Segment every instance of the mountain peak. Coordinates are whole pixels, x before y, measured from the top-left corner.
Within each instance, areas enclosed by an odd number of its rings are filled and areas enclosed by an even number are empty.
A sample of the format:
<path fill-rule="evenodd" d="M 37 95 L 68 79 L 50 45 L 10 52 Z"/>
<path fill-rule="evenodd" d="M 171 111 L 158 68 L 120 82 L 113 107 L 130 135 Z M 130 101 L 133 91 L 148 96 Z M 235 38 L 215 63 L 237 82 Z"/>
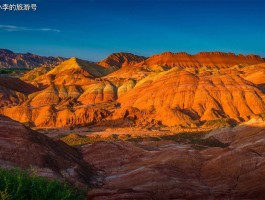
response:
<path fill-rule="evenodd" d="M 67 60 L 66 60 L 57 66 L 48 73 L 49 74 L 55 74 L 59 72 L 71 69 L 81 68 L 80 67 L 78 63 L 77 58 L 73 57 L 71 58 Z"/>
<path fill-rule="evenodd" d="M 110 67 L 118 68 L 118 69 L 124 66 L 132 65 L 143 61 L 147 58 L 143 56 L 139 56 L 131 53 L 121 52 L 119 53 L 113 53 L 111 54 L 106 58 L 99 62 L 97 63 L 100 65 L 107 68 L 112 68 Z"/>
<path fill-rule="evenodd" d="M 66 60 L 59 65 L 57 66 L 48 73 L 49 74 L 56 74 L 61 72 L 70 70 L 71 71 L 82 70 L 90 72 L 93 76 L 101 76 L 101 73 L 99 73 L 95 72 L 95 68 L 103 68 L 94 63 L 80 59 L 75 57 L 69 58 L 71 59 Z"/>

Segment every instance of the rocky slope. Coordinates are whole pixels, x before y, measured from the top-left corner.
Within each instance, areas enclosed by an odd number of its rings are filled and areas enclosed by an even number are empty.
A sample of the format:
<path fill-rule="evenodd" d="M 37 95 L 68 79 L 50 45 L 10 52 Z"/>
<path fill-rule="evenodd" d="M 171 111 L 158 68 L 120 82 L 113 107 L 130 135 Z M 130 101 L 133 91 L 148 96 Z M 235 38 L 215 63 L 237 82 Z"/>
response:
<path fill-rule="evenodd" d="M 144 142 L 136 144 L 125 142 L 100 142 L 92 145 L 84 146 L 82 151 L 86 161 L 92 163 L 98 170 L 103 171 L 104 183 L 102 187 L 93 189 L 89 194 L 88 199 L 166 199 L 263 199 L 265 194 L 264 181 L 265 160 L 264 153 L 264 132 L 265 122 L 260 119 L 257 120 L 253 119 L 249 123 L 229 130 L 233 133 L 234 137 L 230 142 L 230 146 L 225 148 L 215 147 L 209 148 L 202 150 L 196 150 L 189 145 L 183 144 L 169 143 L 164 141 L 156 142 Z M 226 138 L 226 130 L 222 130 L 215 134 L 215 137 Z"/>
<path fill-rule="evenodd" d="M 31 69 L 42 66 L 42 65 L 49 66 L 55 66 L 62 62 L 64 59 L 65 58 L 57 57 L 48 57 L 40 56 L 28 53 L 27 54 L 15 53 L 9 50 L 4 49 L 0 49 L 0 68 L 22 68 Z"/>
<path fill-rule="evenodd" d="M 78 151 L 61 142 L 55 142 L 46 136 L 27 128 L 21 124 L 6 117 L 0 115 L 0 135 L 1 139 L 0 152 L 0 166 L 9 168 L 14 167 L 19 167 L 32 170 L 38 175 L 62 180 L 65 179 L 73 183 L 77 186 L 87 187 L 89 185 L 92 175 L 91 167 L 83 161 L 81 156 Z"/>

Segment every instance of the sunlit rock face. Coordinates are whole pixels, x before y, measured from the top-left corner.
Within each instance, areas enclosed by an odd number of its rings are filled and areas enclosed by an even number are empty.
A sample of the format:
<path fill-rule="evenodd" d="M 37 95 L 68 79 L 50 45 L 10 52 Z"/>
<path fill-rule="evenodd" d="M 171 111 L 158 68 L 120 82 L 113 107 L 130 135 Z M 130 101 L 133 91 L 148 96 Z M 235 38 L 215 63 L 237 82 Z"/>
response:
<path fill-rule="evenodd" d="M 170 127 L 175 126 L 194 127 L 203 125 L 208 121 L 216 121 L 226 119 L 238 123 L 248 120 L 253 116 L 258 116 L 265 112 L 264 95 L 264 82 L 262 76 L 264 69 L 264 60 L 258 56 L 250 55 L 245 56 L 219 52 L 204 52 L 193 55 L 185 53 L 176 53 L 167 52 L 146 58 L 128 53 L 115 53 L 100 62 L 96 63 L 73 58 L 67 60 L 54 67 L 41 67 L 24 74 L 21 80 L 17 79 L 0 82 L 1 107 L 0 112 L 1 113 L 21 122 L 29 122 L 39 127 L 60 127 L 100 123 L 103 119 L 108 125 L 112 122 L 130 119 L 133 124 L 140 127 L 145 126 L 161 125 Z"/>
<path fill-rule="evenodd" d="M 189 72 L 174 69 L 155 75 L 150 75 L 136 84 L 135 88 L 118 99 L 122 106 L 127 107 L 131 106 L 141 109 L 153 109 L 158 113 L 157 117 L 166 125 L 174 125 L 174 123 L 184 121 L 188 122 L 192 119 L 209 120 L 215 120 L 223 117 L 232 118 L 238 121 L 242 119 L 247 120 L 253 115 L 263 113 L 265 112 L 264 95 L 256 86 L 237 75 L 196 75 Z"/>

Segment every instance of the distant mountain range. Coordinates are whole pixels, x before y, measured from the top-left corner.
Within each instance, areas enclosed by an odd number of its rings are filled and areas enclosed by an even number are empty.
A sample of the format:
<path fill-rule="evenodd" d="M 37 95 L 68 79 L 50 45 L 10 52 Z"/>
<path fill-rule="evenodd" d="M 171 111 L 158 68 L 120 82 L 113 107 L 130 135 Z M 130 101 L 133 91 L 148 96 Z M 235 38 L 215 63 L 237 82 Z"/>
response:
<path fill-rule="evenodd" d="M 15 53 L 9 50 L 5 49 L 0 49 L 0 69 L 3 68 L 14 68 L 31 69 L 45 65 L 48 66 L 55 66 L 65 60 L 64 58 L 60 57 L 51 57 L 39 56 L 34 54 L 28 53 L 24 54 L 20 53 Z"/>

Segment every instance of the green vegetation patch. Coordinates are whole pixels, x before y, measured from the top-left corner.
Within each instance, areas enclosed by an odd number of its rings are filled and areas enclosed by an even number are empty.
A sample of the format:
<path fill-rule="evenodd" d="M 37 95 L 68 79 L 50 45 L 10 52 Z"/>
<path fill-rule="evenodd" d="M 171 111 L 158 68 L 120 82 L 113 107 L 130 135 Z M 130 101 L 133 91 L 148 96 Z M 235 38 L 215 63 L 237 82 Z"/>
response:
<path fill-rule="evenodd" d="M 79 146 L 87 144 L 92 144 L 99 141 L 114 141 L 119 140 L 118 136 L 115 134 L 113 134 L 108 137 L 103 137 L 105 138 L 95 135 L 97 136 L 91 136 L 89 137 L 80 135 L 73 133 L 70 134 L 64 137 L 60 138 L 60 140 L 71 146 Z"/>
<path fill-rule="evenodd" d="M 200 150 L 208 147 L 219 147 L 223 148 L 228 146 L 228 144 L 225 144 L 221 142 L 214 138 L 210 138 L 204 139 L 206 132 L 187 132 L 183 133 L 177 133 L 179 134 L 161 136 L 160 138 L 166 140 L 172 140 L 176 142 L 182 143 L 186 143 L 191 144 L 196 148 Z"/>
<path fill-rule="evenodd" d="M 0 168 L 0 199 L 3 200 L 78 200 L 85 199 L 85 192 L 75 189 L 66 183 L 60 183 L 59 181 L 51 180 L 42 177 L 30 176 L 27 172 L 17 169 L 13 169 L 9 170 Z"/>
<path fill-rule="evenodd" d="M 0 69 L 0 74 L 18 74 L 26 72 L 30 70 L 31 69 L 19 68 L 2 68 L 4 69 Z"/>

